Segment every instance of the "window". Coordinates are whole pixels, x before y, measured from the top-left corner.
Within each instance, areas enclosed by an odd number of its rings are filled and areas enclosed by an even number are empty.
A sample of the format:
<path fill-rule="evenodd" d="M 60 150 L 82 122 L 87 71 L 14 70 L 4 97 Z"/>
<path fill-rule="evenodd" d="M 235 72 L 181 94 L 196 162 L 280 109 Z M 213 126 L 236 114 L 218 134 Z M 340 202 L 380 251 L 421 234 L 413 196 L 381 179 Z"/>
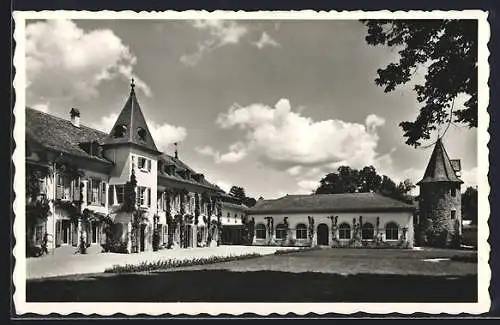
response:
<path fill-rule="evenodd" d="M 364 223 L 362 226 L 362 239 L 368 240 L 372 240 L 374 237 L 374 226 L 370 223 Z"/>
<path fill-rule="evenodd" d="M 339 239 L 347 239 L 347 240 L 351 238 L 351 229 L 350 225 L 346 223 L 342 223 L 339 227 Z"/>
<path fill-rule="evenodd" d="M 228 211 L 227 216 L 227 221 L 229 224 L 230 220 L 230 214 Z"/>
<path fill-rule="evenodd" d="M 266 237 L 266 228 L 264 224 L 257 224 L 255 228 L 255 232 L 257 240 L 258 239 L 265 239 Z"/>
<path fill-rule="evenodd" d="M 124 137 L 125 133 L 126 133 L 127 129 L 126 125 L 122 124 L 117 126 L 116 126 L 113 131 L 113 137 L 118 138 Z"/>
<path fill-rule="evenodd" d="M 296 239 L 307 239 L 307 228 L 305 224 L 298 224 L 296 227 Z"/>
<path fill-rule="evenodd" d="M 56 199 L 67 200 L 71 199 L 70 198 L 71 188 L 71 181 L 68 175 L 63 175 L 57 174 L 57 178 Z"/>
<path fill-rule="evenodd" d="M 456 191 L 457 193 L 456 188 L 457 187 L 452 187 L 451 190 L 451 195 L 452 197 L 456 197 Z"/>
<path fill-rule="evenodd" d="M 116 204 L 120 204 L 123 203 L 124 199 L 124 185 L 115 185 L 116 197 L 117 199 Z"/>
<path fill-rule="evenodd" d="M 398 224 L 397 224 L 393 222 L 390 222 L 386 224 L 385 232 L 386 230 L 386 240 L 398 240 L 399 236 L 398 233 L 399 229 Z"/>
<path fill-rule="evenodd" d="M 151 193 L 151 189 L 146 187 L 141 187 L 141 186 L 137 188 L 137 204 L 141 206 L 150 206 L 151 204 L 151 199 L 150 201 Z"/>
<path fill-rule="evenodd" d="M 147 131 L 144 129 L 140 127 L 137 130 L 137 134 L 139 138 L 139 140 L 143 141 L 147 141 L 146 140 Z"/>
<path fill-rule="evenodd" d="M 276 227 L 276 238 L 279 239 L 285 239 L 287 230 L 284 224 L 278 224 Z"/>
<path fill-rule="evenodd" d="M 151 160 L 147 159 L 143 157 L 138 157 L 138 168 L 142 171 L 148 171 L 148 173 L 151 169 Z"/>
<path fill-rule="evenodd" d="M 456 217 L 456 211 L 455 210 L 451 210 L 451 218 L 453 221 Z"/>
<path fill-rule="evenodd" d="M 91 203 L 96 203 L 100 202 L 100 186 L 101 184 L 99 180 L 93 179 L 91 181 Z"/>
<path fill-rule="evenodd" d="M 43 225 L 40 225 L 35 227 L 35 240 L 36 244 L 40 245 L 42 243 L 43 239 Z"/>

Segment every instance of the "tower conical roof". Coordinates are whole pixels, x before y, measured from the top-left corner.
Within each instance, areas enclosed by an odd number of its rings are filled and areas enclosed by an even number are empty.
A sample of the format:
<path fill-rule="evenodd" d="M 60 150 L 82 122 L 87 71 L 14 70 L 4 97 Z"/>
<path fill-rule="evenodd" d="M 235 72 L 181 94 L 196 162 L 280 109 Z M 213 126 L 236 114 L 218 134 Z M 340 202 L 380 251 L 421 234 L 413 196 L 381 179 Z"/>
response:
<path fill-rule="evenodd" d="M 104 145 L 132 144 L 155 153 L 159 153 L 145 119 L 137 99 L 135 92 L 135 87 L 133 79 L 132 80 L 130 94 L 112 129 L 104 142 Z"/>
<path fill-rule="evenodd" d="M 448 182 L 463 183 L 463 181 L 458 178 L 455 171 L 452 166 L 451 162 L 442 142 L 441 138 L 438 138 L 426 169 L 423 178 L 417 185 L 424 183 L 443 182 Z"/>

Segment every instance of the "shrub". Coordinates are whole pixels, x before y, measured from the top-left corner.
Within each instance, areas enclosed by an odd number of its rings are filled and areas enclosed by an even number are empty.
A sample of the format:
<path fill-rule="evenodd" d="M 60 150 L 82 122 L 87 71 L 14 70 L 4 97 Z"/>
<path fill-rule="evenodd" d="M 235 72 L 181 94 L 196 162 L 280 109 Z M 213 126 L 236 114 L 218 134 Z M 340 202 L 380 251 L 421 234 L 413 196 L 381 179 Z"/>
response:
<path fill-rule="evenodd" d="M 215 256 L 198 258 L 194 258 L 182 260 L 172 259 L 160 260 L 152 262 L 143 262 L 137 265 L 127 264 L 123 266 L 117 265 L 107 269 L 103 272 L 108 273 L 123 273 L 142 272 L 146 272 L 190 266 L 211 264 L 230 261 L 241 260 L 258 257 L 262 255 L 255 253 L 250 253 L 248 254 L 236 256 L 232 255 L 228 256 Z"/>

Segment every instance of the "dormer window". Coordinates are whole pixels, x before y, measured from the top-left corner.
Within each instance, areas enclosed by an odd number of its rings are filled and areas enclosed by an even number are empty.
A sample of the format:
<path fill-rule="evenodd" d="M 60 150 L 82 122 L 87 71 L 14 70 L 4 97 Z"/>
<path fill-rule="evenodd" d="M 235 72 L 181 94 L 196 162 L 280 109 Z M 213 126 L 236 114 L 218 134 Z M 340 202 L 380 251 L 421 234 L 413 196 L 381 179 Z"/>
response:
<path fill-rule="evenodd" d="M 143 128 L 139 127 L 137 130 L 137 134 L 139 138 L 139 140 L 143 141 L 147 141 L 146 140 L 147 131 Z"/>
<path fill-rule="evenodd" d="M 113 131 L 113 137 L 118 138 L 124 137 L 126 133 L 127 129 L 127 126 L 123 124 L 116 126 Z"/>
<path fill-rule="evenodd" d="M 151 169 L 151 160 L 147 159 L 143 157 L 138 157 L 138 168 L 142 171 L 149 172 Z"/>

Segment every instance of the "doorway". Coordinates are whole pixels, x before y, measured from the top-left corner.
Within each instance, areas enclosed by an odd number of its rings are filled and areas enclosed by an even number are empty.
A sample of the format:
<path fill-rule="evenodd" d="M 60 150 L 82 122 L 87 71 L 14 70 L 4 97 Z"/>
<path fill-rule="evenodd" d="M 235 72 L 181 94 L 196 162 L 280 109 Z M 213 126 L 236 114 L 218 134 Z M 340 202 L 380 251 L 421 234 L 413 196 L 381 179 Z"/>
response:
<path fill-rule="evenodd" d="M 146 226 L 145 224 L 141 224 L 140 229 L 140 250 L 141 252 L 145 251 L 145 247 L 146 233 Z"/>
<path fill-rule="evenodd" d="M 329 242 L 328 226 L 326 224 L 322 223 L 323 224 L 319 224 L 317 228 L 317 241 L 318 245 L 323 246 L 328 246 Z"/>
<path fill-rule="evenodd" d="M 69 245 L 71 242 L 71 224 L 70 220 L 61 220 L 62 236 L 62 244 L 67 245 Z"/>

